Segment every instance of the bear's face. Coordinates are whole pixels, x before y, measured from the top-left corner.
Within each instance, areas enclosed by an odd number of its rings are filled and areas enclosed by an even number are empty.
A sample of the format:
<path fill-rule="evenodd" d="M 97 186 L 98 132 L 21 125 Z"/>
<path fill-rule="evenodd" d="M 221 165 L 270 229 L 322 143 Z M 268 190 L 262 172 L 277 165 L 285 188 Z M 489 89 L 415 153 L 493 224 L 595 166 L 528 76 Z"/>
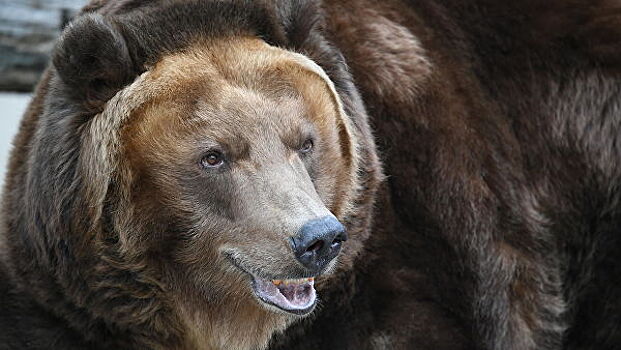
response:
<path fill-rule="evenodd" d="M 347 213 L 355 176 L 354 142 L 349 124 L 332 85 L 321 69 L 303 56 L 272 47 L 257 39 L 229 39 L 198 44 L 184 52 L 167 56 L 154 65 L 138 84 L 145 97 L 133 110 L 121 132 L 122 156 L 128 178 L 128 197 L 132 208 L 130 221 L 143 232 L 139 239 L 128 234 L 126 241 L 143 247 L 133 251 L 145 251 L 180 300 L 202 298 L 224 303 L 232 299 L 245 309 L 255 307 L 284 316 L 309 314 L 316 304 L 315 279 L 331 272 L 337 263 L 339 251 L 348 237 L 340 221 Z"/>

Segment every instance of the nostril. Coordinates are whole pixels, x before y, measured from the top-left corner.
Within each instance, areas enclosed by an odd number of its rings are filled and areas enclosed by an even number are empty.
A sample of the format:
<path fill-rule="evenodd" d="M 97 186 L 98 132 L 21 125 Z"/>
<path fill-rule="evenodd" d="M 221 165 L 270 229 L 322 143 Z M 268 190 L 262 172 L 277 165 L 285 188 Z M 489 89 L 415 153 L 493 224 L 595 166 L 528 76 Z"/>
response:
<path fill-rule="evenodd" d="M 322 240 L 318 240 L 309 246 L 306 250 L 306 252 L 316 252 L 320 251 L 323 247 L 324 246 L 324 242 Z"/>

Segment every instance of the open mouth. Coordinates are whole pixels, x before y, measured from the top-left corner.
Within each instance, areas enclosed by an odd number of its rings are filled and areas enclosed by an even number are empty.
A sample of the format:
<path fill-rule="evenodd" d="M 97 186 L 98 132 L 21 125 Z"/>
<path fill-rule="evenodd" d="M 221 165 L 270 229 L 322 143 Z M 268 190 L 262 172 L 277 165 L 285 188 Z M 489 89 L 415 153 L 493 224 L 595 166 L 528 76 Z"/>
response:
<path fill-rule="evenodd" d="M 302 316 L 310 314 L 316 305 L 317 301 L 317 294 L 314 285 L 315 277 L 296 279 L 271 280 L 261 278 L 245 269 L 231 253 L 225 255 L 235 267 L 252 277 L 252 288 L 259 301 L 276 308 L 281 311 L 292 314 Z"/>
<path fill-rule="evenodd" d="M 314 286 L 314 278 L 295 279 L 283 280 L 265 280 L 253 275 L 253 289 L 255 294 L 260 300 L 281 310 L 298 315 L 306 315 L 313 311 L 317 300 L 317 295 Z"/>

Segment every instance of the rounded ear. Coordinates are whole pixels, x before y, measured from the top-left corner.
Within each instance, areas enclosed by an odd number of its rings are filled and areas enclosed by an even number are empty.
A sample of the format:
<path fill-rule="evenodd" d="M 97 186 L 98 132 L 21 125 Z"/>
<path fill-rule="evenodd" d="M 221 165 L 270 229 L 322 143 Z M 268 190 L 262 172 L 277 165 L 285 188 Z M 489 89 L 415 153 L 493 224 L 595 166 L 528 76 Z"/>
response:
<path fill-rule="evenodd" d="M 79 18 L 71 24 L 63 33 L 54 51 L 52 61 L 58 75 L 67 88 L 70 95 L 84 105 L 91 108 L 99 108 L 117 92 L 130 82 L 136 75 L 130 54 L 125 40 L 119 31 L 101 15 L 91 14 Z"/>

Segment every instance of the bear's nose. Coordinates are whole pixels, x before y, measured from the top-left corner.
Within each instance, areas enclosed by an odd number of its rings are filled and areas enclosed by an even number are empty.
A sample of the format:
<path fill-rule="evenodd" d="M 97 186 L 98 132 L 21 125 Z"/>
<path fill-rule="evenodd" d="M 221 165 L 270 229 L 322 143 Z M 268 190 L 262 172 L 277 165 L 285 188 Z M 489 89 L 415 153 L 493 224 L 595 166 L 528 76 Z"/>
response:
<path fill-rule="evenodd" d="M 347 241 L 347 235 L 344 226 L 335 218 L 330 216 L 323 218 L 312 220 L 304 224 L 296 236 L 291 238 L 291 242 L 295 256 L 301 264 L 310 270 L 314 273 L 320 272 L 331 260 L 337 256 L 341 248 L 342 242 Z"/>

